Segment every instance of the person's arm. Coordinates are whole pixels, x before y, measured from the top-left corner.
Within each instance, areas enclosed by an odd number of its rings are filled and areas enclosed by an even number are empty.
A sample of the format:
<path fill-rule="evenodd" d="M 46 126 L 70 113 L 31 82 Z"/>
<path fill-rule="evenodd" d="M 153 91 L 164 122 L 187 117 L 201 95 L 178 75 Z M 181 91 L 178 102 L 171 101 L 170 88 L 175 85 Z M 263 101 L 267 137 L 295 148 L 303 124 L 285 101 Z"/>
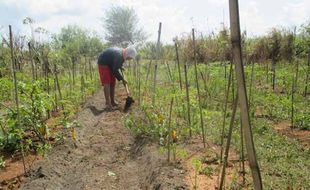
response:
<path fill-rule="evenodd" d="M 120 74 L 119 69 L 112 69 L 112 72 L 114 76 L 115 76 L 118 81 L 120 81 L 124 80 L 123 76 Z"/>
<path fill-rule="evenodd" d="M 119 70 L 120 69 L 122 68 L 123 62 L 122 64 L 122 59 L 118 57 L 114 57 L 114 62 L 111 66 L 112 74 L 116 77 L 118 81 L 123 81 L 124 79 Z"/>

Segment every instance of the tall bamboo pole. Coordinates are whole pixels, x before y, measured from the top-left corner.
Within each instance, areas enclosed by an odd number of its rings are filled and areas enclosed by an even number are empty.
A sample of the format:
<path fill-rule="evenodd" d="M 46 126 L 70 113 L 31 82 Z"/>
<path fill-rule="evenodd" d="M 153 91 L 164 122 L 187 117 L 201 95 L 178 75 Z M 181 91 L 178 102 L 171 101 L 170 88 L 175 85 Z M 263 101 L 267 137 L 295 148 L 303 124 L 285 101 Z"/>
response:
<path fill-rule="evenodd" d="M 252 89 L 254 77 L 254 62 L 253 61 L 249 62 L 251 63 L 251 70 L 250 81 L 250 85 L 249 89 L 250 87 L 249 92 L 249 106 L 251 111 L 252 96 Z"/>
<path fill-rule="evenodd" d="M 171 122 L 172 114 L 173 102 L 174 100 L 172 96 L 171 100 L 169 113 L 169 117 L 168 130 L 168 143 L 167 141 L 168 147 L 168 162 L 170 162 L 170 159 L 171 155 L 170 157 L 171 147 L 171 136 L 172 132 L 171 127 Z"/>
<path fill-rule="evenodd" d="M 299 62 L 297 59 L 296 71 L 295 75 L 293 75 L 291 95 L 291 126 L 294 127 L 294 110 L 295 112 L 294 103 L 295 98 L 294 96 L 297 89 L 298 74 L 299 66 Z"/>
<path fill-rule="evenodd" d="M 33 59 L 32 51 L 31 42 L 28 42 L 28 46 L 30 59 L 31 63 L 32 77 L 33 81 L 37 80 L 36 79 L 35 74 L 35 67 Z"/>
<path fill-rule="evenodd" d="M 16 69 L 14 53 L 13 42 L 13 38 L 12 29 L 11 25 L 9 25 L 9 29 L 10 43 L 11 57 L 12 65 L 11 70 L 12 68 L 12 77 L 14 85 L 14 96 L 16 109 L 17 119 L 17 125 L 20 125 L 20 121 L 19 108 L 18 88 L 17 86 Z M 21 140 L 21 148 L 22 158 L 24 170 L 24 174 L 26 174 L 26 166 L 24 156 L 24 149 L 22 139 Z M 18 126 L 20 127 L 22 126 Z"/>
<path fill-rule="evenodd" d="M 310 77 L 310 48 L 308 51 L 308 63 L 307 67 L 306 80 L 305 88 L 304 95 L 306 98 L 308 91 L 308 85 Z"/>
<path fill-rule="evenodd" d="M 200 121 L 202 133 L 203 142 L 204 148 L 206 147 L 205 136 L 204 126 L 202 110 L 201 103 L 200 91 L 198 77 L 197 61 L 196 56 L 196 48 L 195 35 L 195 31 L 193 27 L 192 32 L 193 42 L 194 56 L 194 60 L 195 72 L 196 84 L 198 100 L 200 115 Z"/>
<path fill-rule="evenodd" d="M 230 89 L 232 78 L 232 68 L 233 64 L 231 62 L 230 66 L 229 75 L 228 79 L 226 92 L 225 99 L 224 112 L 223 117 L 223 121 L 221 135 L 221 145 L 220 160 L 223 161 L 223 152 L 224 146 L 223 148 L 224 144 L 224 137 L 226 122 L 226 118 L 228 103 L 228 101 Z"/>
<path fill-rule="evenodd" d="M 179 57 L 178 46 L 177 39 L 176 37 L 175 44 L 176 58 L 178 68 L 179 78 L 179 82 L 180 88 L 182 91 L 182 82 L 181 73 L 180 64 Z"/>
<path fill-rule="evenodd" d="M 190 110 L 190 105 L 189 90 L 188 78 L 187 73 L 187 64 L 184 64 L 185 81 L 186 94 L 187 106 L 187 122 L 189 129 L 189 134 L 191 138 L 192 135 L 191 123 Z"/>
<path fill-rule="evenodd" d="M 156 61 L 154 73 L 154 77 L 153 90 L 153 98 L 152 103 L 153 107 L 155 105 L 156 89 L 156 80 L 157 68 L 157 64 L 160 58 L 160 44 L 161 32 L 162 24 L 161 22 L 159 23 L 158 36 L 156 50 Z"/>
<path fill-rule="evenodd" d="M 157 64 L 155 64 L 154 67 L 154 72 L 153 87 L 153 94 L 152 105 L 155 106 L 156 91 L 156 87 L 157 75 Z"/>
<path fill-rule="evenodd" d="M 10 44 L 11 55 L 12 65 L 12 76 L 14 87 L 14 93 L 15 103 L 17 114 L 18 118 L 19 116 L 19 106 L 18 91 L 16 75 L 16 69 L 14 53 L 13 42 L 13 37 L 11 25 L 9 25 Z"/>
<path fill-rule="evenodd" d="M 234 125 L 235 117 L 237 108 L 238 100 L 238 95 L 237 95 L 233 105 L 233 110 L 231 118 L 229 130 L 227 140 L 225 151 L 224 157 L 222 170 L 221 174 L 220 181 L 219 189 L 221 190 L 223 189 L 224 181 L 226 173 L 226 169 L 228 158 L 229 151 L 230 147 L 231 140 L 233 127 Z"/>
<path fill-rule="evenodd" d="M 137 67 L 138 81 L 138 91 L 139 103 L 139 107 L 141 104 L 141 67 L 139 61 L 140 61 L 140 57 L 138 57 L 136 61 L 137 63 Z"/>
<path fill-rule="evenodd" d="M 148 84 L 149 76 L 151 68 L 152 62 L 152 60 L 151 60 L 147 68 L 147 71 L 145 83 L 145 87 L 143 91 L 142 98 L 142 102 L 144 100 L 144 96 L 147 95 L 145 93 L 147 92 Z"/>
<path fill-rule="evenodd" d="M 255 148 L 253 139 L 252 132 L 251 124 L 249 116 L 248 102 L 245 83 L 244 71 L 242 59 L 241 39 L 240 34 L 240 28 L 239 11 L 238 0 L 229 0 L 230 18 L 231 37 L 233 56 L 233 61 L 235 64 L 236 70 L 235 68 L 238 87 L 238 95 L 240 99 L 240 104 L 241 116 L 243 127 L 248 158 L 251 170 L 254 183 L 254 190 L 261 190 L 263 189 L 260 171 L 256 156 Z"/>
<path fill-rule="evenodd" d="M 63 98 L 62 97 L 61 87 L 60 86 L 58 77 L 58 73 L 57 64 L 54 65 L 55 71 L 55 73 L 54 71 L 57 87 L 57 88 L 59 96 L 59 100 L 62 101 Z M 62 102 L 61 103 L 61 108 L 64 109 L 64 106 Z"/>

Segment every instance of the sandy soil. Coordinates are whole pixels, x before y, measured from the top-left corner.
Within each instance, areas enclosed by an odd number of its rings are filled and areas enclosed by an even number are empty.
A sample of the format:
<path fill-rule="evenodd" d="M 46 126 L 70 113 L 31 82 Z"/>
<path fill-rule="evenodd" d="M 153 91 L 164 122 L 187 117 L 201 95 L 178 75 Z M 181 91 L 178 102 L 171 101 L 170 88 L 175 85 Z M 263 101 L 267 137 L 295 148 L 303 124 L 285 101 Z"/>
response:
<path fill-rule="evenodd" d="M 123 126 L 122 119 L 125 114 L 119 110 L 108 112 L 104 111 L 103 106 L 103 93 L 100 91 L 87 101 L 82 111 L 77 115 L 77 119 L 83 126 L 77 129 L 77 137 L 76 148 L 72 139 L 68 138 L 61 144 L 53 148 L 46 158 L 35 163 L 29 175 L 21 189 L 31 190 L 40 189 L 70 189 L 74 190 L 79 189 L 105 189 L 109 190 L 114 189 L 124 189 L 129 190 L 146 189 L 188 189 L 184 179 L 185 173 L 180 164 L 170 165 L 165 161 L 164 156 L 159 153 L 159 149 L 157 145 L 146 138 L 140 137 L 134 138 L 130 131 Z M 122 94 L 118 97 L 121 102 L 126 97 Z"/>
<path fill-rule="evenodd" d="M 203 148 L 202 141 L 199 137 L 193 138 L 188 142 L 179 144 L 177 149 L 186 151 L 187 155 L 182 158 L 178 157 L 172 163 L 168 164 L 166 160 L 166 154 L 160 151 L 158 144 L 145 137 L 135 137 L 129 129 L 125 128 L 123 122 L 126 115 L 122 112 L 123 104 L 116 110 L 109 112 L 104 110 L 104 106 L 103 92 L 99 91 L 94 96 L 87 100 L 81 111 L 77 115 L 77 120 L 83 126 L 76 129 L 77 137 L 76 143 L 72 140 L 70 129 L 66 135 L 68 137 L 52 149 L 44 159 L 38 159 L 32 166 L 27 178 L 22 177 L 23 169 L 21 161 L 17 162 L 19 170 L 16 170 L 20 177 L 14 179 L 17 185 L 14 187 L 28 190 L 45 189 L 55 190 L 62 189 L 70 189 L 74 190 L 78 189 L 137 190 L 141 189 L 144 190 L 152 189 L 156 190 L 211 189 L 218 189 L 219 180 L 218 176 L 222 167 L 219 161 L 220 147 L 216 146 L 209 142 L 210 147 Z M 240 173 L 240 164 L 239 157 L 234 150 L 231 150 L 227 169 L 226 182 L 225 188 L 241 188 L 246 189 L 251 181 L 249 178 L 248 167 L 246 167 L 246 181 L 242 186 L 242 179 Z M 197 184 L 196 188 L 194 187 L 195 175 L 196 171 L 193 164 L 194 159 L 201 160 L 203 172 L 197 173 Z M 126 97 L 125 94 L 118 94 L 119 101 L 124 103 Z M 10 189 L 14 186 L 6 185 L 3 189 Z M 3 173 L 7 175 L 8 171 Z"/>

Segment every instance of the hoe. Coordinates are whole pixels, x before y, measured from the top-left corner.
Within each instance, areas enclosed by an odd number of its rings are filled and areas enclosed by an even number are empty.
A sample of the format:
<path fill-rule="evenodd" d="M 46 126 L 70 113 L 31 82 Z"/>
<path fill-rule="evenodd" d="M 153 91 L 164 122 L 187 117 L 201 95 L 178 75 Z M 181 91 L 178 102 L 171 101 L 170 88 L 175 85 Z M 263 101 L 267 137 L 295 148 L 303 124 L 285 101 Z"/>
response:
<path fill-rule="evenodd" d="M 126 84 L 124 84 L 126 90 L 127 96 L 125 105 L 124 110 L 124 112 L 127 112 L 128 111 L 130 107 L 134 102 L 133 98 L 130 96 L 130 91 L 129 93 L 128 85 Z"/>

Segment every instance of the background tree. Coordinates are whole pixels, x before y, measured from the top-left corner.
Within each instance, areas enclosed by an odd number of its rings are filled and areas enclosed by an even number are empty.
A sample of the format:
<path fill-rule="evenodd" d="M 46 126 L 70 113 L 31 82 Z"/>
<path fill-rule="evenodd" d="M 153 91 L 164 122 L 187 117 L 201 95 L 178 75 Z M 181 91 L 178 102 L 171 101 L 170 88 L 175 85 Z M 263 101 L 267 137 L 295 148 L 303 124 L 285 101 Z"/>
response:
<path fill-rule="evenodd" d="M 115 45 L 122 46 L 126 46 L 130 43 L 137 43 L 146 40 L 146 33 L 142 30 L 143 29 L 138 27 L 138 18 L 134 10 L 134 9 L 122 6 L 115 6 L 110 9 L 111 10 L 106 11 L 105 16 L 103 19 L 103 26 L 105 30 L 105 38 L 110 44 Z"/>

